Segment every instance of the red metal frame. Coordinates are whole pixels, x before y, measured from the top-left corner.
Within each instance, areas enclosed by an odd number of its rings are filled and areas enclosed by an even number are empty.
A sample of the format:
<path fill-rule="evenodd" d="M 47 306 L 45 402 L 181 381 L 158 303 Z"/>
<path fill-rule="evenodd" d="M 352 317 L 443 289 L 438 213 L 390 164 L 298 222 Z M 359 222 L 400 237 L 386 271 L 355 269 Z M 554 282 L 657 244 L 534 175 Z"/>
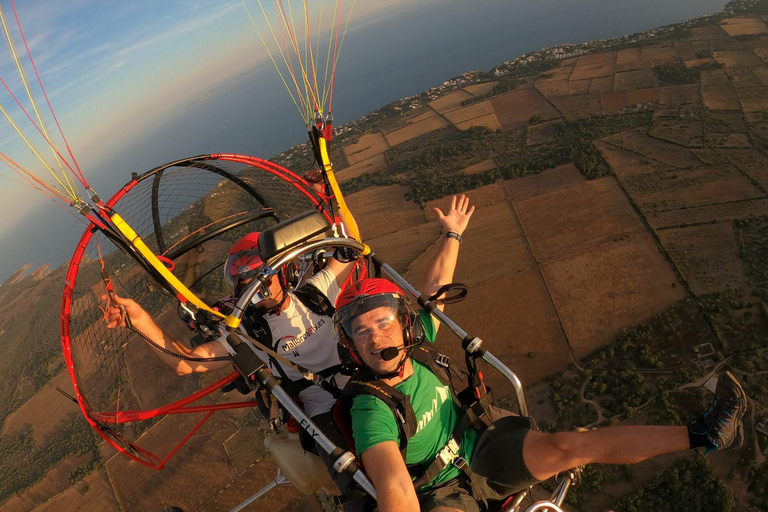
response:
<path fill-rule="evenodd" d="M 90 241 L 96 231 L 103 228 L 102 224 L 93 218 L 89 217 L 92 222 L 82 236 L 73 255 L 67 274 L 62 300 L 61 320 L 62 349 L 68 371 L 73 384 L 75 396 L 83 416 L 102 438 L 119 451 L 135 461 L 155 470 L 162 469 L 167 461 L 173 456 L 216 411 L 256 406 L 256 401 L 246 401 L 222 404 L 190 405 L 239 377 L 238 372 L 234 372 L 212 384 L 184 398 L 157 408 L 146 410 L 107 412 L 94 411 L 89 405 L 80 390 L 75 371 L 69 326 L 72 296 L 81 260 Z M 119 443 L 116 436 L 109 432 L 108 424 L 118 424 L 149 419 L 164 415 L 197 413 L 208 412 L 201 421 L 162 459 L 154 454 L 125 440 L 123 444 Z M 268 172 L 285 180 L 310 199 L 317 208 L 321 203 L 308 189 L 309 183 L 291 171 L 269 161 L 244 155 L 230 154 L 212 154 L 199 156 L 189 160 L 222 160 L 248 164 Z M 143 177 L 138 177 L 127 184 L 108 200 L 105 206 L 110 210 L 137 184 L 141 181 Z M 327 212 L 322 211 L 325 217 L 332 222 Z"/>

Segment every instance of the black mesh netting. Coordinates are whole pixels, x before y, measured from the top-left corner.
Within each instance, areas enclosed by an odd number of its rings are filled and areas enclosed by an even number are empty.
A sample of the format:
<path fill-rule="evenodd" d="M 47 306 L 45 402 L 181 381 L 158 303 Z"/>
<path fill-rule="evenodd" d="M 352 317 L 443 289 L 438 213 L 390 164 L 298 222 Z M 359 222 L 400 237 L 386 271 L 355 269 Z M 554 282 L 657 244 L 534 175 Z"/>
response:
<path fill-rule="evenodd" d="M 317 206 L 305 193 L 305 187 L 298 179 L 270 163 L 244 157 L 221 156 L 190 159 L 144 173 L 112 207 L 136 232 L 154 252 L 171 260 L 176 277 L 209 305 L 228 294 L 222 268 L 231 244 L 248 232 L 261 230 L 279 221 Z M 154 281 L 144 269 L 99 231 L 94 230 L 92 235 L 86 234 L 72 262 L 64 304 L 62 332 L 65 350 L 71 347 L 71 363 L 78 391 L 90 410 L 90 418 L 99 420 L 101 413 L 157 409 L 186 397 L 230 372 L 224 370 L 215 376 L 178 376 L 161 362 L 146 341 L 132 330 L 123 327 L 107 328 L 102 308 L 107 306 L 102 264 L 118 295 L 136 300 L 173 339 L 187 344 L 193 334 L 180 319 L 177 300 Z M 109 427 L 108 436 L 125 448 L 156 420 L 113 424 L 103 420 L 96 422 Z"/>

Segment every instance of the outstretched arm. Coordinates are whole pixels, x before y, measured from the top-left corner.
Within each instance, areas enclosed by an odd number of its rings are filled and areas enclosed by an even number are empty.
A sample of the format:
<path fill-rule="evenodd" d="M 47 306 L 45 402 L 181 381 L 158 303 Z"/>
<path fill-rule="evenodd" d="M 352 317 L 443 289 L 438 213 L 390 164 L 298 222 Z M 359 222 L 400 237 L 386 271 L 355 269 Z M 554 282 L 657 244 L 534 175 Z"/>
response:
<path fill-rule="evenodd" d="M 148 338 L 157 345 L 162 348 L 190 358 L 202 358 L 223 357 L 227 356 L 226 349 L 217 341 L 208 342 L 191 349 L 169 337 L 147 312 L 137 303 L 131 299 L 120 297 L 113 294 L 112 299 L 114 303 L 108 310 L 108 329 L 120 326 L 126 327 L 126 320 L 123 316 L 122 306 L 134 329 Z M 230 365 L 228 361 L 201 362 L 187 361 L 166 353 L 154 346 L 150 345 L 159 359 L 179 375 L 216 370 Z"/>
<path fill-rule="evenodd" d="M 441 286 L 452 282 L 458 258 L 460 243 L 456 238 L 443 237 L 440 242 L 440 247 L 435 257 L 431 262 L 426 273 L 422 293 L 428 296 L 437 292 Z M 453 196 L 451 206 L 445 214 L 438 208 L 434 208 L 445 233 L 453 232 L 462 237 L 476 206 L 469 207 L 469 198 L 462 194 L 459 198 Z M 443 305 L 438 305 L 439 310 L 443 310 Z"/>
<path fill-rule="evenodd" d="M 366 471 L 376 489 L 378 509 L 381 512 L 418 512 L 420 508 L 413 484 L 397 445 L 394 441 L 387 441 L 375 445 L 364 452 L 361 457 Z"/>

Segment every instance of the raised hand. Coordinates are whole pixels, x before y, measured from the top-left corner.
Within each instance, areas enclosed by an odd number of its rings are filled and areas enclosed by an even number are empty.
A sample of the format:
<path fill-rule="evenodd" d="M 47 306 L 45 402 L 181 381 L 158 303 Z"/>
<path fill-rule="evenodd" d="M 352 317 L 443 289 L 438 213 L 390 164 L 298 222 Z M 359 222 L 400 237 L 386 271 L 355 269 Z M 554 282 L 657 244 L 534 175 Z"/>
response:
<path fill-rule="evenodd" d="M 475 210 L 475 206 L 469 207 L 469 198 L 463 194 L 457 199 L 456 195 L 452 197 L 451 206 L 445 215 L 439 208 L 434 208 L 440 222 L 446 232 L 452 231 L 462 235 L 468 224 L 470 218 Z"/>

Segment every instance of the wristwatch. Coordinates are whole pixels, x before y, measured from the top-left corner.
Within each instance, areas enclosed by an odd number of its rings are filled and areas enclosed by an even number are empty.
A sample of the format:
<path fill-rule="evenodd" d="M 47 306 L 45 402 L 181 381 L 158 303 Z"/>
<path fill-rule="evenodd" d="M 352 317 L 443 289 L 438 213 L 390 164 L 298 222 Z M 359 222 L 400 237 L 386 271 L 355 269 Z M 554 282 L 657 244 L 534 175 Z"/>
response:
<path fill-rule="evenodd" d="M 452 231 L 447 231 L 449 232 L 445 233 L 444 238 L 451 238 L 456 239 L 460 244 L 463 240 L 461 236 L 456 232 Z"/>

